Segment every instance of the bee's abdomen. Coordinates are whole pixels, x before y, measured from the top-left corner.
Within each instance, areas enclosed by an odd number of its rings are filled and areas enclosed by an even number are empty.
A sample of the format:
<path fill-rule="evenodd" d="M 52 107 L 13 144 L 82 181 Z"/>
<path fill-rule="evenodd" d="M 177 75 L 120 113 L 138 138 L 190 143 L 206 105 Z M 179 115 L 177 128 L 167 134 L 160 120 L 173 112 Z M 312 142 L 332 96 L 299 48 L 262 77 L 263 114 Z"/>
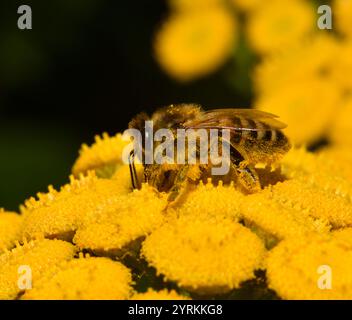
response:
<path fill-rule="evenodd" d="M 238 144 L 240 143 L 243 137 L 241 127 L 242 129 L 242 123 L 241 118 L 237 117 L 234 117 L 233 121 L 232 119 L 235 129 L 236 127 L 235 131 L 231 132 L 231 139 L 233 143 Z"/>
<path fill-rule="evenodd" d="M 235 117 L 233 120 L 236 130 L 232 134 L 231 138 L 234 144 L 244 144 L 247 140 L 256 141 L 262 144 L 267 144 L 273 146 L 277 145 L 282 146 L 288 143 L 288 141 L 286 137 L 280 129 L 276 129 L 261 121 L 257 120 L 239 117 Z"/>

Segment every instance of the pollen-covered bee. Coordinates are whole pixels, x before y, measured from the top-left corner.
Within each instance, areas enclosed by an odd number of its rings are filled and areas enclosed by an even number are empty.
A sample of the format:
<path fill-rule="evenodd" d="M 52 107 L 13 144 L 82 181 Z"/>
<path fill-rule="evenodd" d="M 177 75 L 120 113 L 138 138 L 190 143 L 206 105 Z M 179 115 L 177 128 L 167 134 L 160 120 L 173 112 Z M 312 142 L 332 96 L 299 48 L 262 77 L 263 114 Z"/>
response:
<path fill-rule="evenodd" d="M 179 105 L 172 105 L 158 110 L 150 117 L 143 112 L 130 121 L 129 128 L 138 129 L 144 137 L 146 121 L 152 121 L 155 130 L 163 128 L 171 130 L 176 138 L 179 129 L 196 130 L 202 129 L 208 131 L 216 129 L 220 131 L 226 129 L 230 132 L 226 141 L 229 147 L 230 169 L 225 175 L 213 177 L 211 173 L 212 163 L 191 163 L 187 161 L 181 164 L 177 162 L 177 149 L 174 163 L 153 163 L 147 164 L 142 161 L 144 168 L 144 181 L 161 191 L 169 192 L 169 200 L 173 202 L 179 195 L 181 190 L 186 189 L 189 185 L 201 180 L 205 180 L 211 176 L 214 181 L 219 180 L 226 182 L 234 181 L 239 188 L 248 193 L 253 193 L 261 188 L 260 180 L 255 168 L 255 164 L 262 163 L 269 165 L 275 163 L 290 149 L 290 143 L 282 131 L 286 126 L 276 119 L 276 115 L 252 109 L 217 109 L 205 111 L 198 105 L 192 104 L 183 104 Z M 132 183 L 134 188 L 138 188 L 140 184 L 135 171 L 132 151 L 130 165 Z M 143 157 L 145 156 L 145 144 L 142 145 Z M 152 148 L 156 149 L 161 142 L 157 142 Z M 225 137 L 220 134 L 218 139 L 223 141 Z M 175 149 L 178 142 L 174 142 Z M 199 145 L 195 148 L 200 149 Z"/>

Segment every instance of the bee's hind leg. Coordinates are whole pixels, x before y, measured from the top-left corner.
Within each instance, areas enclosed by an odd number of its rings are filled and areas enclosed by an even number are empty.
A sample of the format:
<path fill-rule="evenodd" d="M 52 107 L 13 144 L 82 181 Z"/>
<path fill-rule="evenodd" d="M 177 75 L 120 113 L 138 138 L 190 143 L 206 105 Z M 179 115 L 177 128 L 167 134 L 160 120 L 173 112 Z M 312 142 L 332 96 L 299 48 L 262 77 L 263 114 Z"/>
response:
<path fill-rule="evenodd" d="M 257 192 L 261 190 L 261 187 L 259 177 L 254 167 L 254 166 L 248 164 L 244 161 L 235 169 L 237 170 L 238 178 L 239 183 L 245 188 L 245 190 L 251 193 Z"/>
<path fill-rule="evenodd" d="M 261 187 L 259 177 L 253 165 L 252 166 L 232 144 L 230 147 L 231 166 L 234 173 L 238 182 L 246 192 L 253 193 L 261 190 Z"/>

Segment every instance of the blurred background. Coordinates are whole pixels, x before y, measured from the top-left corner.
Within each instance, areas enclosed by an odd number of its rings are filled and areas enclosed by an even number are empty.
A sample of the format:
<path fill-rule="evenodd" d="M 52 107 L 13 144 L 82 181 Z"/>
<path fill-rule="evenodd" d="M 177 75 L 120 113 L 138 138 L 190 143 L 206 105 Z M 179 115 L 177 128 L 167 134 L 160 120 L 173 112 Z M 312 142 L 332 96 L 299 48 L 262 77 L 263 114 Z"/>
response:
<path fill-rule="evenodd" d="M 91 144 L 95 134 L 106 132 L 112 135 L 125 129 L 130 119 L 140 111 L 153 112 L 156 108 L 174 103 L 187 102 L 199 103 L 207 108 L 226 107 L 254 107 L 278 114 L 288 125 L 287 133 L 296 145 L 305 145 L 313 149 L 326 144 L 340 145 L 349 148 L 351 144 L 352 88 L 352 0 L 317 1 L 299 0 L 151 0 L 125 1 L 99 0 L 74 0 L 29 1 L 1 0 L 0 6 L 0 207 L 15 211 L 26 198 L 46 189 L 50 183 L 57 187 L 66 182 L 82 142 Z M 18 30 L 18 7 L 23 4 L 29 5 L 32 10 L 32 30 Z M 318 7 L 324 4 L 332 7 L 332 30 L 318 29 Z"/>

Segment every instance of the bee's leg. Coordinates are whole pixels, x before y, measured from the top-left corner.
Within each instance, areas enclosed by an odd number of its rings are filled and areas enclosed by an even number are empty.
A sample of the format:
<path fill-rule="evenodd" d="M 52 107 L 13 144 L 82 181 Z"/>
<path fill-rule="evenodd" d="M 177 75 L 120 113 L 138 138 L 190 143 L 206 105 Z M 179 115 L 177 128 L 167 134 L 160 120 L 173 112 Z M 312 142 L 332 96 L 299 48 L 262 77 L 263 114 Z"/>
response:
<path fill-rule="evenodd" d="M 138 180 L 137 172 L 136 171 L 134 159 L 135 157 L 135 156 L 133 149 L 130 153 L 129 158 L 129 165 L 131 180 L 132 188 L 135 189 L 140 188 L 140 184 Z"/>
<path fill-rule="evenodd" d="M 230 149 L 231 163 L 233 171 L 236 172 L 238 182 L 242 185 L 245 190 L 249 192 L 258 192 L 261 188 L 260 184 L 259 177 L 254 167 L 247 162 L 239 151 L 231 144 Z"/>
<path fill-rule="evenodd" d="M 168 200 L 170 202 L 176 203 L 176 200 L 180 199 L 182 195 L 186 193 L 190 184 L 190 180 L 194 182 L 200 180 L 202 173 L 202 168 L 201 170 L 202 165 L 196 164 L 186 164 L 181 166 L 177 172 L 176 176 L 174 180 L 174 183 L 169 193 Z M 199 148 L 201 147 L 197 143 L 196 148 L 196 159 L 200 159 L 200 152 Z"/>
<path fill-rule="evenodd" d="M 252 193 L 261 190 L 261 187 L 258 175 L 254 167 L 250 165 L 245 163 L 241 163 L 239 167 L 237 167 L 238 177 L 239 182 L 241 183 L 246 190 Z"/>

